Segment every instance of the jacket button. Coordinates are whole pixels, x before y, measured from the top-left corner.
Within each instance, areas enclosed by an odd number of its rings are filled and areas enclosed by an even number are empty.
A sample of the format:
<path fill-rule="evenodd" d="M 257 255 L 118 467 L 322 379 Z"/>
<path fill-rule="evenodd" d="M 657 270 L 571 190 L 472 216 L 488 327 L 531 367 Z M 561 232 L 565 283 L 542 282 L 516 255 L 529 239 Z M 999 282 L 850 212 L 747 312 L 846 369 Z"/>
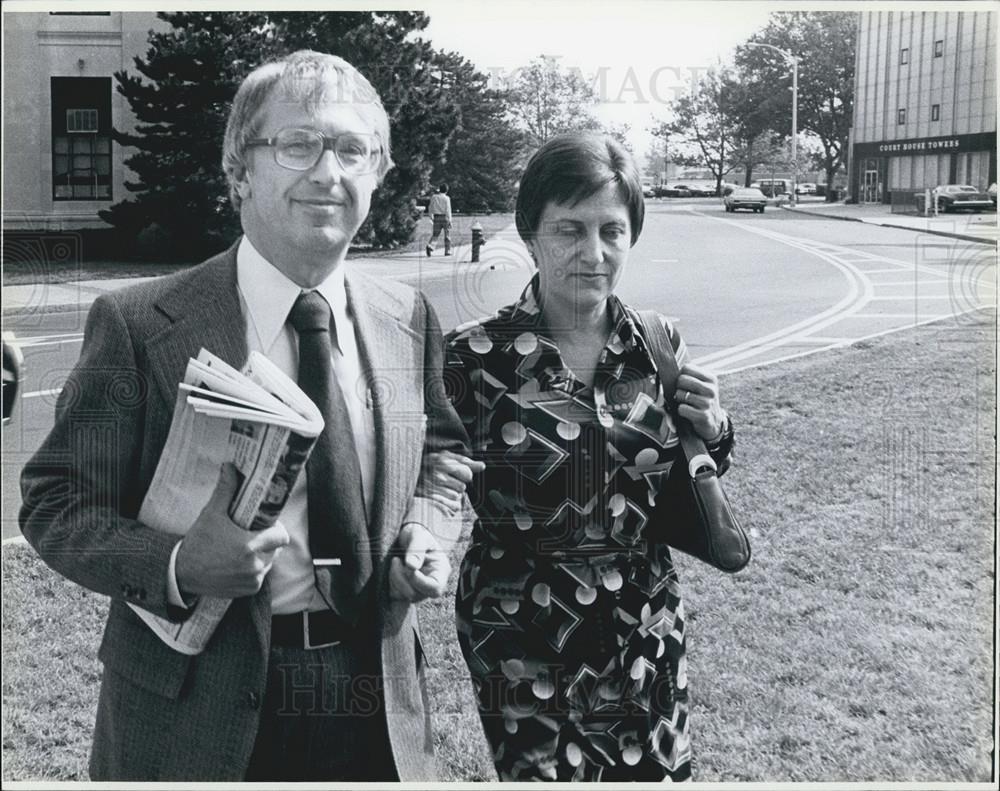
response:
<path fill-rule="evenodd" d="M 250 691 L 247 695 L 247 701 L 250 708 L 256 710 L 260 708 L 260 696 L 255 691 Z"/>

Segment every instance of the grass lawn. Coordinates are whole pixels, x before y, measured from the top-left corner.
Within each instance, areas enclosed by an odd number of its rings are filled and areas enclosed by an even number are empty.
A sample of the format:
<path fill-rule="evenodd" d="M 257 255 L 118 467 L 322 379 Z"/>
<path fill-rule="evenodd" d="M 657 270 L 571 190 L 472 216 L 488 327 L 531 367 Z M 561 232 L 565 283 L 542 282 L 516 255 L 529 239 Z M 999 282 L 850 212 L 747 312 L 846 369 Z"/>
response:
<path fill-rule="evenodd" d="M 726 377 L 723 395 L 737 426 L 737 462 L 726 478 L 728 492 L 754 539 L 754 560 L 746 571 L 731 577 L 679 556 L 687 610 L 696 778 L 703 781 L 914 781 L 934 786 L 946 781 L 989 782 L 992 773 L 995 609 L 995 317 L 982 314 L 910 330 L 841 350 Z M 26 547 L 3 548 L 4 730 L 3 780 L 83 780 L 100 670 L 96 655 L 106 603 L 49 572 Z M 423 606 L 421 618 L 429 656 L 441 779 L 495 780 L 474 707 L 472 690 L 454 634 L 451 598 Z"/>
<path fill-rule="evenodd" d="M 15 255 L 7 256 L 4 262 L 2 281 L 4 286 L 43 283 L 62 283 L 102 279 L 156 276 L 172 273 L 193 266 L 197 261 L 169 263 L 147 261 L 82 261 L 70 259 L 43 261 L 36 255 Z M 471 225 L 478 220 L 487 238 L 514 222 L 512 212 L 486 215 L 454 215 L 451 235 L 454 244 L 471 244 Z M 424 216 L 418 221 L 413 241 L 406 245 L 392 250 L 379 250 L 357 247 L 350 250 L 348 258 L 375 258 L 390 257 L 405 252 L 422 251 L 430 237 L 432 226 L 430 218 Z M 443 244 L 443 237 L 439 237 L 437 244 L 440 250 Z"/>

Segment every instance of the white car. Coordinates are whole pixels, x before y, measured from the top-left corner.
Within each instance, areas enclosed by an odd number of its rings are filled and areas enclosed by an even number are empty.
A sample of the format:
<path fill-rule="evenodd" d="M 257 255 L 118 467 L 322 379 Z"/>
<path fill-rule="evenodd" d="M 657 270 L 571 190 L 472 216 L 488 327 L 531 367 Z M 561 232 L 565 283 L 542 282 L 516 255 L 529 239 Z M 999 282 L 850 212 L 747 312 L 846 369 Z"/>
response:
<path fill-rule="evenodd" d="M 795 191 L 797 195 L 814 195 L 817 191 L 817 186 L 815 183 L 807 182 L 796 183 Z"/>
<path fill-rule="evenodd" d="M 724 197 L 724 203 L 725 211 L 732 213 L 739 209 L 749 209 L 756 213 L 763 213 L 767 203 L 767 199 L 763 192 L 757 188 L 744 188 L 740 187 L 735 189 Z"/>

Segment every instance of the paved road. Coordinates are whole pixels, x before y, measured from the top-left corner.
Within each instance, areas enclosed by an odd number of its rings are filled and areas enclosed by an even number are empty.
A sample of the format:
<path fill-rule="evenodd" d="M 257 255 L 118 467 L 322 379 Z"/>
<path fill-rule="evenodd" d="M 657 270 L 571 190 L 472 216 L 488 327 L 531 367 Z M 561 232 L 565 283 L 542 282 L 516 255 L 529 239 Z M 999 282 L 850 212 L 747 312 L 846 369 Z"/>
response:
<path fill-rule="evenodd" d="M 995 248 L 929 235 L 770 210 L 763 214 L 726 214 L 715 201 L 680 202 L 655 200 L 648 205 L 646 225 L 619 290 L 623 299 L 639 308 L 654 308 L 676 318 L 696 358 L 723 373 L 834 348 L 871 336 L 994 305 L 996 289 Z M 86 309 L 51 313 L 41 310 L 5 321 L 25 341 L 26 377 L 19 413 L 3 435 L 3 538 L 16 534 L 17 476 L 25 459 L 38 445 L 51 424 L 54 395 L 78 355 Z M 445 328 L 486 314 L 516 298 L 530 274 L 531 264 L 515 233 L 493 237 L 485 247 L 483 263 L 412 260 L 371 264 L 381 274 L 395 275 L 423 289 L 435 307 Z"/>

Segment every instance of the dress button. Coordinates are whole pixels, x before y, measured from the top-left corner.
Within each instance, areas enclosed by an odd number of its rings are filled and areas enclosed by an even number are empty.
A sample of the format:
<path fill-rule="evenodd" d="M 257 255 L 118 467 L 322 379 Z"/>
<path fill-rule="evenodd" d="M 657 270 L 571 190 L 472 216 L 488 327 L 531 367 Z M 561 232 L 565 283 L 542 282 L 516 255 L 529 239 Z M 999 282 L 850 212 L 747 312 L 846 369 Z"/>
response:
<path fill-rule="evenodd" d="M 247 701 L 251 709 L 259 709 L 260 705 L 260 696 L 255 691 L 250 691 L 247 695 Z"/>

